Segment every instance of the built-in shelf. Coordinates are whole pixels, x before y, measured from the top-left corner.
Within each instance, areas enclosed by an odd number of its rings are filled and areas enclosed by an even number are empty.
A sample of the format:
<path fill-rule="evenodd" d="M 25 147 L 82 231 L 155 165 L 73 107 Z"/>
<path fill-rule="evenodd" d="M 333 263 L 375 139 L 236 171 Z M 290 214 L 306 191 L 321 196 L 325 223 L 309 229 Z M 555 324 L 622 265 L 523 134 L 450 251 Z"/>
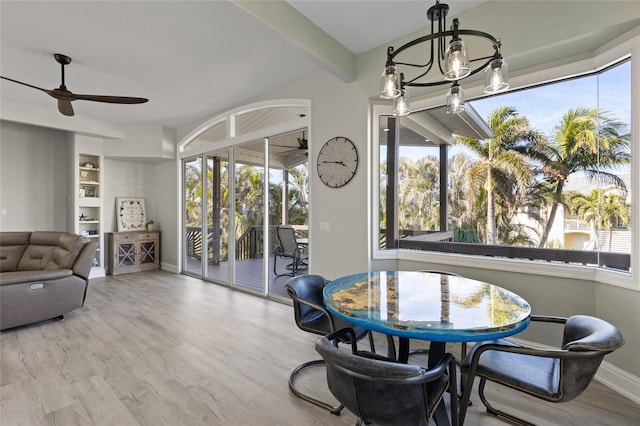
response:
<path fill-rule="evenodd" d="M 101 222 L 102 204 L 100 185 L 101 178 L 100 167 L 102 159 L 101 155 L 86 154 L 79 152 L 77 154 L 77 192 L 76 205 L 77 205 L 75 225 L 76 231 L 79 234 L 87 237 L 98 244 L 98 248 L 93 263 L 94 268 L 103 268 L 100 247 L 102 244 L 102 237 L 103 231 Z"/>

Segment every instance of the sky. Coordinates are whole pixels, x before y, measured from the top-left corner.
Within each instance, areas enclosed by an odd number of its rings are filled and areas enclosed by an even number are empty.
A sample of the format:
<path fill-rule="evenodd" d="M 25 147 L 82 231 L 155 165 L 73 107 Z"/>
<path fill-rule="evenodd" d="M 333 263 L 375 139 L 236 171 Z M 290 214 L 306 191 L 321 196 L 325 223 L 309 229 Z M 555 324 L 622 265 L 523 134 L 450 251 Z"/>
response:
<path fill-rule="evenodd" d="M 600 108 L 626 123 L 630 123 L 631 119 L 631 65 L 629 61 L 598 74 L 525 90 L 511 92 L 481 99 L 467 101 L 485 120 L 493 110 L 503 106 L 510 106 L 515 107 L 519 115 L 527 117 L 531 126 L 550 137 L 554 126 L 561 122 L 563 116 L 570 108 L 600 106 Z M 426 155 L 438 155 L 438 149 L 413 148 L 403 147 L 401 154 L 415 160 Z M 468 151 L 465 147 L 453 145 L 449 150 L 449 156 Z"/>
<path fill-rule="evenodd" d="M 496 108 L 505 105 L 516 107 L 520 115 L 526 116 L 534 127 L 549 136 L 554 126 L 560 122 L 564 113 L 572 108 L 581 107 L 594 107 L 599 105 L 601 109 L 610 112 L 623 121 L 629 123 L 630 117 L 631 92 L 630 86 L 630 61 L 606 71 L 600 75 L 590 76 L 535 88 L 530 90 L 514 92 L 469 102 L 484 119 Z"/>

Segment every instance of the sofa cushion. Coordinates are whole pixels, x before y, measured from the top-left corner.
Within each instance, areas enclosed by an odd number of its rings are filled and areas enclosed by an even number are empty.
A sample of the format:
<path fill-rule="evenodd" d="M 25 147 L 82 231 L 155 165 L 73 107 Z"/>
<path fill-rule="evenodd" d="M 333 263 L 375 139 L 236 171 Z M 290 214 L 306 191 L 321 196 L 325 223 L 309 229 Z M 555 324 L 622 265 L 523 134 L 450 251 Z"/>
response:
<path fill-rule="evenodd" d="M 9 233 L 0 233 L 0 272 L 16 271 L 17 269 L 21 258 L 29 242 L 31 232 L 13 232 Z"/>
<path fill-rule="evenodd" d="M 31 233 L 29 246 L 26 249 L 18 265 L 17 270 L 22 271 L 60 269 L 71 269 L 81 250 L 88 241 L 85 237 L 69 233 L 65 233 L 45 231 L 35 231 Z"/>

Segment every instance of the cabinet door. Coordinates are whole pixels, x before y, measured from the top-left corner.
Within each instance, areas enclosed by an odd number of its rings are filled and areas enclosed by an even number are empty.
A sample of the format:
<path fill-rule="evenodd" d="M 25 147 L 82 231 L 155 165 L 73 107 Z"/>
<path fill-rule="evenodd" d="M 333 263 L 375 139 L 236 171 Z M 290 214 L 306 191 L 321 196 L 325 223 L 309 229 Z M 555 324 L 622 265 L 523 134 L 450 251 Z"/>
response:
<path fill-rule="evenodd" d="M 140 265 L 151 264 L 155 264 L 157 259 L 156 252 L 156 243 L 157 242 L 153 241 L 140 242 L 140 253 L 139 255 Z"/>
<path fill-rule="evenodd" d="M 136 243 L 135 242 L 131 243 L 120 243 L 116 245 L 116 251 L 117 267 L 127 267 L 136 266 Z"/>

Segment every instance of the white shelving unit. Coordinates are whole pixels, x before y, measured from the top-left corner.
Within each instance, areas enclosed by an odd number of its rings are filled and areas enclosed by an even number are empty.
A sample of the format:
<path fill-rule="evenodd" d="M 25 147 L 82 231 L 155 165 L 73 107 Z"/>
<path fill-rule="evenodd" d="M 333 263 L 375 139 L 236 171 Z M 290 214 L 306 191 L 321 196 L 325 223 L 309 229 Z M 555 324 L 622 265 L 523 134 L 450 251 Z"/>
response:
<path fill-rule="evenodd" d="M 75 173 L 74 185 L 75 205 L 74 231 L 91 239 L 99 245 L 95 256 L 90 277 L 105 276 L 104 253 L 103 205 L 103 197 L 101 186 L 103 179 L 103 157 L 101 151 L 96 151 L 91 144 L 77 143 L 74 157 Z"/>

